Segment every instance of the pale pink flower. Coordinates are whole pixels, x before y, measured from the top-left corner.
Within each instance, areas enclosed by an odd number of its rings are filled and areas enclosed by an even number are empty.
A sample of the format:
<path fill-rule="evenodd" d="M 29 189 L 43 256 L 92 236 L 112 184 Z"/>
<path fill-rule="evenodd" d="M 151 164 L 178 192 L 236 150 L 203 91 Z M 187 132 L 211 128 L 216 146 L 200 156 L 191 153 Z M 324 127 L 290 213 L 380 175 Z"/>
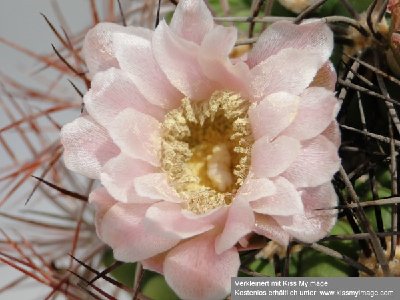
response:
<path fill-rule="evenodd" d="M 333 46 L 332 32 L 323 22 L 315 21 L 300 26 L 285 21 L 273 24 L 263 33 L 246 59 L 230 60 L 229 55 L 237 39 L 236 28 L 215 25 L 211 14 L 202 1 L 180 0 L 169 26 L 163 20 L 154 32 L 147 29 L 127 27 L 105 23 L 99 24 L 87 34 L 84 45 L 85 58 L 92 80 L 91 90 L 83 97 L 87 113 L 63 127 L 61 137 L 65 150 L 64 160 L 69 169 L 101 181 L 102 186 L 91 193 L 90 202 L 96 207 L 96 226 L 99 237 L 113 249 L 116 259 L 129 262 L 141 261 L 145 268 L 162 273 L 175 292 L 184 299 L 220 299 L 230 292 L 230 278 L 237 274 L 240 263 L 237 244 L 246 245 L 248 235 L 254 231 L 286 246 L 292 237 L 305 242 L 314 242 L 325 236 L 335 223 L 336 214 L 328 210 L 315 210 L 336 206 L 337 197 L 330 181 L 341 164 L 337 152 L 340 141 L 338 126 L 335 120 L 339 105 L 333 91 L 337 77 L 329 60 Z"/>

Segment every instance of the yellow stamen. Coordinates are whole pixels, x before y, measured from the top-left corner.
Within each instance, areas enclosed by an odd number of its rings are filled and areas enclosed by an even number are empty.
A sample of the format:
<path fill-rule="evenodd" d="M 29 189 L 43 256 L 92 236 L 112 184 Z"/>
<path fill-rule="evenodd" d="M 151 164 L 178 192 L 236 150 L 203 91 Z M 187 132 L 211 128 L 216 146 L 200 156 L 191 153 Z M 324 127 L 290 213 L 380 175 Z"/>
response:
<path fill-rule="evenodd" d="M 162 140 L 161 163 L 163 169 L 166 173 L 171 184 L 186 201 L 186 208 L 191 211 L 200 214 L 217 207 L 231 204 L 234 195 L 245 179 L 249 170 L 251 146 L 253 142 L 250 125 L 247 114 L 250 103 L 237 94 L 219 91 L 214 93 L 209 100 L 194 102 L 187 98 L 183 98 L 181 107 L 168 112 L 162 125 Z"/>

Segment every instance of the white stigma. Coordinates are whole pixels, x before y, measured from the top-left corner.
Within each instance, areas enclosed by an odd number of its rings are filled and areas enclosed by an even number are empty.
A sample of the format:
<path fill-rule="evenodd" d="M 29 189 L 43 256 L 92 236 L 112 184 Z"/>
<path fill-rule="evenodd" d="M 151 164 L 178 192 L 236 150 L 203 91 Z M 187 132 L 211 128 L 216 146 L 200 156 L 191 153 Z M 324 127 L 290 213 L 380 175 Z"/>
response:
<path fill-rule="evenodd" d="M 225 144 L 219 144 L 214 146 L 213 146 L 211 154 L 207 156 L 207 175 L 213 184 L 220 192 L 224 192 L 233 185 L 233 179 L 231 167 L 231 156 L 227 147 Z"/>

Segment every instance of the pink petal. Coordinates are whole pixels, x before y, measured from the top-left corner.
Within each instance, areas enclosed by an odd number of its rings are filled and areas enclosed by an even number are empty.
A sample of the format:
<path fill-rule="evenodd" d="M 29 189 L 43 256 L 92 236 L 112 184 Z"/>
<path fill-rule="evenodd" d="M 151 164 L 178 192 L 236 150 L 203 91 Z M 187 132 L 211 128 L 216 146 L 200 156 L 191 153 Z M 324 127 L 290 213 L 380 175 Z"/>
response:
<path fill-rule="evenodd" d="M 151 30 L 145 28 L 133 27 L 126 27 L 112 23 L 104 23 L 106 22 L 98 24 L 87 33 L 83 44 L 83 54 L 91 76 L 92 77 L 95 73 L 106 70 L 112 67 L 119 67 L 117 59 L 116 61 L 113 40 L 113 34 L 118 33 L 124 33 L 131 37 L 137 36 L 150 39 L 152 34 Z"/>
<path fill-rule="evenodd" d="M 239 60 L 234 64 L 229 58 L 229 54 L 233 48 L 237 38 L 237 30 L 233 27 L 217 26 L 207 34 L 202 42 L 198 59 L 200 65 L 205 75 L 210 79 L 216 82 L 225 90 L 233 91 L 241 93 L 246 98 L 249 93 L 250 72 L 248 66 L 244 62 Z"/>
<path fill-rule="evenodd" d="M 289 215 L 300 214 L 304 212 L 304 209 L 299 192 L 296 189 L 289 181 L 282 177 L 278 177 L 274 182 L 276 188 L 276 192 L 274 195 L 263 198 L 252 202 L 251 205 L 254 211 L 258 213 L 269 215 Z"/>
<path fill-rule="evenodd" d="M 251 160 L 251 170 L 258 178 L 265 178 L 274 177 L 285 171 L 296 159 L 301 149 L 300 142 L 295 138 L 284 136 L 280 136 L 270 143 L 267 136 L 265 136 L 255 141 L 252 149 Z"/>
<path fill-rule="evenodd" d="M 240 261 L 238 253 L 236 249 L 232 248 L 219 255 L 215 253 L 215 244 L 213 236 L 203 234 L 198 237 L 189 240 L 180 244 L 170 251 L 165 259 L 164 268 L 164 275 L 167 282 L 180 298 L 184 299 L 199 300 L 208 300 L 222 299 L 229 294 L 231 285 L 231 277 L 236 276 L 240 265 Z"/>
<path fill-rule="evenodd" d="M 104 72 L 97 73 L 91 83 L 91 89 L 85 94 L 84 99 L 85 107 L 89 114 L 100 124 L 107 128 L 113 119 L 122 111 L 127 108 L 132 108 L 140 112 L 148 114 L 160 120 L 164 117 L 165 113 L 161 108 L 150 104 L 138 90 L 133 82 L 130 78 L 127 72 L 117 69 L 112 68 Z"/>
<path fill-rule="evenodd" d="M 110 159 L 116 156 L 120 153 L 120 149 L 112 142 L 111 138 L 108 137 L 107 142 L 99 146 L 95 154 L 96 157 L 102 166 Z"/>
<path fill-rule="evenodd" d="M 256 103 L 251 106 L 249 110 L 249 116 L 252 128 L 252 132 L 255 139 L 265 136 L 269 140 L 273 139 L 288 126 L 289 126 L 296 116 L 300 99 L 299 97 L 285 92 L 280 92 L 269 95 L 257 104 Z"/>
<path fill-rule="evenodd" d="M 156 172 L 156 168 L 141 160 L 132 158 L 122 153 L 117 156 L 109 160 L 104 166 L 100 177 L 102 185 L 105 186 L 110 195 L 119 201 L 123 202 L 138 203 L 145 203 L 154 202 L 154 200 L 138 196 L 134 190 L 133 179 L 140 176 Z"/>
<path fill-rule="evenodd" d="M 248 234 L 252 232 L 254 225 L 255 220 L 253 211 L 250 207 L 248 202 L 243 201 L 239 201 L 235 199 L 229 208 L 228 216 L 222 233 L 217 237 L 215 247 L 216 254 L 220 254 L 227 250 L 232 248 L 239 240 Z"/>
<path fill-rule="evenodd" d="M 144 269 L 150 270 L 154 272 L 156 272 L 160 274 L 163 274 L 163 266 L 166 255 L 166 253 L 163 253 L 158 255 L 142 261 L 141 262 Z"/>
<path fill-rule="evenodd" d="M 339 170 L 340 163 L 340 159 L 338 155 L 337 147 L 324 136 L 321 135 L 311 140 L 303 143 L 303 146 L 295 162 L 286 170 L 282 176 L 286 178 L 297 187 L 314 187 L 331 180 L 332 176 Z"/>
<path fill-rule="evenodd" d="M 162 232 L 167 236 L 171 236 L 175 238 L 186 239 L 210 230 L 215 226 L 210 223 L 204 218 L 199 218 L 195 219 L 186 217 L 185 213 L 183 213 L 183 208 L 178 204 L 167 202 L 160 202 L 153 205 L 147 211 L 145 221 L 147 225 L 157 231 Z"/>
<path fill-rule="evenodd" d="M 108 127 L 109 132 L 112 139 L 120 148 L 123 153 L 137 159 L 141 159 L 155 166 L 159 166 L 160 162 L 161 140 L 160 133 L 161 125 L 157 120 L 150 116 L 137 111 L 131 108 L 127 108 L 117 115 Z"/>
<path fill-rule="evenodd" d="M 209 55 L 220 58 L 228 58 L 229 54 L 231 53 L 237 39 L 237 29 L 234 27 L 226 27 L 218 25 L 205 35 L 204 39 L 201 44 L 201 49 L 204 53 L 209 52 Z"/>
<path fill-rule="evenodd" d="M 315 210 L 317 209 L 333 207 L 337 205 L 337 196 L 331 183 L 329 182 L 317 187 L 305 189 L 302 194 L 302 198 L 305 210 L 305 214 L 301 214 L 290 217 L 276 217 L 277 222 L 281 224 L 282 228 L 292 236 L 301 241 L 308 243 L 316 242 L 328 234 L 336 222 L 337 215 L 335 210 Z"/>
<path fill-rule="evenodd" d="M 250 238 L 252 234 L 248 234 L 248 235 L 242 238 L 238 241 L 238 244 L 241 246 L 239 247 L 245 248 L 249 247 L 249 238 Z"/>
<path fill-rule="evenodd" d="M 247 178 L 238 191 L 233 201 L 236 202 L 248 202 L 258 200 L 258 199 L 273 195 L 276 191 L 276 188 L 273 182 L 266 178 L 259 178 L 261 179 L 253 178 L 249 178 L 250 176 L 249 174 Z"/>
<path fill-rule="evenodd" d="M 99 229 L 100 229 L 102 221 L 104 216 L 107 212 L 116 202 L 108 193 L 106 189 L 102 187 L 99 187 L 90 193 L 89 198 L 89 203 L 93 205 L 95 209 L 95 225 L 97 234 L 101 239 L 101 233 Z"/>
<path fill-rule="evenodd" d="M 143 260 L 159 254 L 171 248 L 177 244 L 180 240 L 164 236 L 146 228 L 143 223 L 143 219 L 149 205 L 145 204 L 128 204 L 119 202 L 110 208 L 103 218 L 99 229 L 102 240 L 114 250 L 114 257 L 118 260 L 129 262 L 134 262 Z"/>
<path fill-rule="evenodd" d="M 163 200 L 171 202 L 178 203 L 182 202 L 182 200 L 177 193 L 169 184 L 165 173 L 154 173 L 146 175 L 134 178 L 134 186 L 136 191 L 140 196 L 145 197 L 152 199 L 159 200 Z"/>
<path fill-rule="evenodd" d="M 307 88 L 314 78 L 318 71 L 326 61 L 326 59 L 321 52 L 299 49 L 288 48 L 281 51 L 278 54 L 271 56 L 251 70 L 252 89 L 254 93 L 254 97 L 259 100 L 273 93 L 284 91 L 298 96 L 303 90 Z"/>
<path fill-rule="evenodd" d="M 260 235 L 262 235 L 278 243 L 283 246 L 287 246 L 288 245 L 290 236 L 287 232 L 283 230 L 281 226 L 270 216 L 258 214 L 256 214 L 256 218 L 254 232 Z"/>
<path fill-rule="evenodd" d="M 172 31 L 163 20 L 159 25 L 155 31 L 153 36 L 152 45 L 154 55 L 159 65 L 171 83 L 186 96 L 195 100 L 201 100 L 208 99 L 211 94 L 216 90 L 216 84 L 206 77 L 197 59 L 200 46 L 181 38 Z"/>
<path fill-rule="evenodd" d="M 321 54 L 323 61 L 327 61 L 332 53 L 333 47 L 333 36 L 332 32 L 324 22 L 320 21 L 316 21 L 304 24 L 296 25 L 289 21 L 280 21 L 272 24 L 263 32 L 249 54 L 247 63 L 252 68 L 272 56 L 287 48 L 302 49 L 306 49 L 314 51 Z"/>
<path fill-rule="evenodd" d="M 322 134 L 332 142 L 335 146 L 339 148 L 341 143 L 341 134 L 338 122 L 335 120 L 336 121 L 332 121 L 330 125 L 326 128 Z"/>
<path fill-rule="evenodd" d="M 180 104 L 180 100 L 184 97 L 171 84 L 161 70 L 154 58 L 151 47 L 151 42 L 147 39 L 130 35 L 123 33 L 114 34 L 115 55 L 122 70 L 129 72 L 130 78 L 137 88 L 146 98 L 148 102 L 166 109 L 176 108 Z"/>
<path fill-rule="evenodd" d="M 83 117 L 79 117 L 72 122 L 64 125 L 61 131 L 61 142 L 64 147 L 64 162 L 67 168 L 73 171 L 94 179 L 99 178 L 101 166 L 111 158 L 119 153 L 119 149 L 113 144 L 105 129 L 97 124 L 91 117 L 87 116 Z"/>
<path fill-rule="evenodd" d="M 305 210 L 315 215 L 325 216 L 327 215 L 332 216 L 332 211 L 327 210 L 316 210 L 319 209 L 325 209 L 334 207 L 337 205 L 338 199 L 337 195 L 333 186 L 330 181 L 317 187 L 304 189 L 302 193 L 302 199 L 304 206 Z"/>
<path fill-rule="evenodd" d="M 181 0 L 177 6 L 172 18 L 170 26 L 173 31 L 179 36 L 187 40 L 200 44 L 205 36 L 214 26 L 213 16 L 203 1 L 189 0 Z"/>
<path fill-rule="evenodd" d="M 329 90 L 334 91 L 336 86 L 337 76 L 336 71 L 333 65 L 333 64 L 329 61 L 323 65 L 317 73 L 314 79 L 310 85 L 312 87 L 324 87 Z"/>
<path fill-rule="evenodd" d="M 324 131 L 333 120 L 334 120 L 339 108 L 339 103 L 333 92 L 321 87 L 313 87 L 305 90 L 300 97 L 299 109 L 295 119 L 289 127 L 285 130 L 283 134 L 294 137 L 300 140 L 305 140 L 313 138 Z"/>

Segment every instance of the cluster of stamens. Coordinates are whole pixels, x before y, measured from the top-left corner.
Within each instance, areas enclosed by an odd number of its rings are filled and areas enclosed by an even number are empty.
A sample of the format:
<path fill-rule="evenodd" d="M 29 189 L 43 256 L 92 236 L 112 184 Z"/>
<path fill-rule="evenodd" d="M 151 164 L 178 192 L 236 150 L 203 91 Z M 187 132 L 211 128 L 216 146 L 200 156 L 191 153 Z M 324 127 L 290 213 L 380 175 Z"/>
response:
<path fill-rule="evenodd" d="M 251 147 L 253 140 L 248 115 L 249 102 L 237 94 L 219 91 L 214 93 L 209 100 L 195 102 L 188 98 L 184 98 L 180 107 L 169 112 L 166 116 L 162 126 L 161 167 L 168 177 L 170 183 L 185 201 L 187 209 L 197 214 L 201 214 L 217 207 L 230 204 L 237 190 L 242 184 L 248 173 L 250 162 Z"/>

